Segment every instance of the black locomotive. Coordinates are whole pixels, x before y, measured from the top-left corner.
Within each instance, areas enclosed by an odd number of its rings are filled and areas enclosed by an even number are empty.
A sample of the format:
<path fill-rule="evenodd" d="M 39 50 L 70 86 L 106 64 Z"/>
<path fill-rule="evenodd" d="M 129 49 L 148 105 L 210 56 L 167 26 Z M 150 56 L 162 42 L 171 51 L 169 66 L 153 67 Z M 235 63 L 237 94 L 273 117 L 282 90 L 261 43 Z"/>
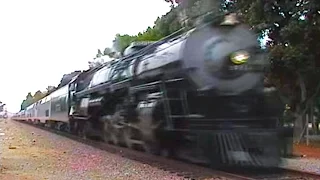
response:
<path fill-rule="evenodd" d="M 90 136 L 100 136 L 107 142 L 132 148 L 140 148 L 149 153 L 162 154 L 217 165 L 237 165 L 241 164 L 259 166 L 276 166 L 280 161 L 280 147 L 279 140 L 282 136 L 283 130 L 278 123 L 278 119 L 282 112 L 281 104 L 276 99 L 273 92 L 266 92 L 264 85 L 264 76 L 268 63 L 265 52 L 261 50 L 256 36 L 247 25 L 242 24 L 231 18 L 217 24 L 209 23 L 175 36 L 171 36 L 150 44 L 134 44 L 127 49 L 123 57 L 109 62 L 102 66 L 83 72 L 77 76 L 65 87 L 67 90 L 63 100 L 58 100 L 50 105 L 50 112 L 46 113 L 45 117 L 53 116 L 56 111 L 65 112 L 68 116 L 67 121 L 60 121 L 54 118 L 47 118 L 45 122 L 58 122 L 71 131 L 85 137 Z"/>

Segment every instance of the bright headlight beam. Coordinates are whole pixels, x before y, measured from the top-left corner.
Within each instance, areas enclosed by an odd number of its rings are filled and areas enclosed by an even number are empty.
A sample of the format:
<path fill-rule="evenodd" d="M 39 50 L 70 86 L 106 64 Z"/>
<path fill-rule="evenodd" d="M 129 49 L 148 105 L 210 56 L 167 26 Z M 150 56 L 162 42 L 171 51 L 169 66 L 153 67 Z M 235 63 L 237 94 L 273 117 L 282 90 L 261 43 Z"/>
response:
<path fill-rule="evenodd" d="M 248 52 L 244 51 L 239 51 L 241 52 L 236 52 L 231 55 L 231 61 L 235 64 L 239 65 L 240 64 L 246 63 L 250 56 Z"/>

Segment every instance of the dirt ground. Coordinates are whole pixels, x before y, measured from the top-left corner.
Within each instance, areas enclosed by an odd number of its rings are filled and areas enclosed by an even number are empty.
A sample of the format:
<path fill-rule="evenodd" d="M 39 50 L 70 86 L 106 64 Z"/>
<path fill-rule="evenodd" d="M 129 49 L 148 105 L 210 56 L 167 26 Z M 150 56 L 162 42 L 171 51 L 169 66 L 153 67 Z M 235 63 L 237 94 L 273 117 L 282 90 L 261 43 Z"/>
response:
<path fill-rule="evenodd" d="M 74 180 L 87 180 L 128 179 L 132 180 L 137 179 L 141 180 L 148 179 L 182 179 L 182 177 L 136 161 L 129 160 L 113 154 L 76 142 L 64 137 L 39 129 L 10 120 L 5 121 L 0 119 L 0 180 Z"/>
<path fill-rule="evenodd" d="M 16 126 L 13 126 L 11 122 L 7 120 L 6 124 L 4 120 L 1 120 L 0 124 L 1 142 L 0 140 L 1 146 L 0 175 L 0 179 L 7 180 L 31 180 L 50 179 L 45 177 L 49 174 L 54 174 L 53 169 L 51 173 L 51 168 L 59 159 L 63 157 L 63 153 L 56 151 L 53 149 L 47 149 L 43 146 L 37 144 L 38 138 L 40 135 L 33 134 L 32 132 L 29 134 L 23 131 Z"/>
<path fill-rule="evenodd" d="M 305 144 L 295 144 L 294 147 L 294 154 L 303 155 L 305 155 L 307 159 L 308 158 L 319 158 L 320 160 L 320 147 L 318 147 L 318 145 L 309 144 L 309 146 L 308 146 Z"/>
<path fill-rule="evenodd" d="M 129 160 L 107 152 L 95 149 L 91 147 L 71 140 L 33 127 L 9 120 L 5 121 L 0 119 L 0 180 L 72 180 L 119 179 L 184 179 L 175 175 L 147 165 L 134 161 Z M 305 166 L 299 161 L 305 161 L 309 166 L 312 158 L 317 162 L 320 157 L 320 148 L 300 144 L 294 146 L 294 153 L 306 155 L 307 157 L 290 164 L 292 165 Z M 318 169 L 319 166 L 312 165 L 313 169 Z"/>

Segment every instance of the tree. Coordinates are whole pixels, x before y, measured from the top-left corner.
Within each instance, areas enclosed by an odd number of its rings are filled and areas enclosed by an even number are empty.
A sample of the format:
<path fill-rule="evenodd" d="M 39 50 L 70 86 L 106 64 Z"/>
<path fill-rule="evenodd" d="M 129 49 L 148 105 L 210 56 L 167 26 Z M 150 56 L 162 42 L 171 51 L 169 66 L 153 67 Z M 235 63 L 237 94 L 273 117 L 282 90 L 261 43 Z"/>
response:
<path fill-rule="evenodd" d="M 174 8 L 175 7 L 183 1 L 184 0 L 164 0 L 167 2 L 171 3 L 171 7 Z"/>
<path fill-rule="evenodd" d="M 98 54 L 97 52 L 96 58 L 98 58 L 102 56 L 103 55 L 100 49 L 98 49 Z"/>
<path fill-rule="evenodd" d="M 33 96 L 33 101 L 36 102 L 43 98 L 46 94 L 42 93 L 39 89 Z"/>
<path fill-rule="evenodd" d="M 272 66 L 268 78 L 282 93 L 291 105 L 291 110 L 293 110 L 296 118 L 295 135 L 296 137 L 300 135 L 302 130 L 302 126 L 304 122 L 304 115 L 307 111 L 309 106 L 312 106 L 314 99 L 317 95 L 320 88 L 319 83 L 319 72 L 320 61 L 318 60 L 320 43 L 316 39 L 320 37 L 319 22 L 320 24 L 319 13 L 320 1 L 312 0 L 298 0 L 290 1 L 270 0 L 266 1 L 256 0 L 231 0 L 227 1 L 207 0 L 182 0 L 179 4 L 182 8 L 181 12 L 183 12 L 185 19 L 190 19 L 193 26 L 195 21 L 193 17 L 197 17 L 213 7 L 219 7 L 220 3 L 223 8 L 212 10 L 216 12 L 226 11 L 238 13 L 244 21 L 248 23 L 260 34 L 260 38 L 269 37 L 267 47 L 270 53 L 270 59 Z M 207 6 L 204 4 L 212 4 Z"/>
<path fill-rule="evenodd" d="M 112 53 L 113 52 L 112 49 L 107 47 L 108 48 L 105 48 L 103 55 L 108 55 Z"/>
<path fill-rule="evenodd" d="M 319 25 L 320 21 L 319 11 L 320 5 L 320 1 L 312 0 L 298 0 L 290 1 L 270 0 L 266 1 L 256 0 L 235 0 L 231 6 L 235 11 L 242 15 L 245 20 L 254 27 L 261 27 L 258 33 L 268 35 L 269 39 L 268 44 L 268 48 L 270 52 L 270 58 L 272 66 L 269 78 L 287 98 L 291 104 L 291 108 L 295 113 L 295 137 L 299 137 L 303 127 L 305 114 L 317 95 L 320 89 L 319 78 L 320 73 L 319 70 L 320 62 L 318 58 L 320 54 L 318 50 L 320 46 L 318 39 L 320 36 L 320 29 Z"/>
<path fill-rule="evenodd" d="M 82 72 L 78 70 L 75 71 L 68 74 L 64 74 L 60 81 L 60 82 L 57 88 L 59 88 L 63 86 L 64 86 L 69 83 L 72 79 L 73 78 Z"/>
<path fill-rule="evenodd" d="M 29 105 L 33 103 L 33 97 L 31 93 L 32 92 L 29 92 L 26 97 L 26 102 L 30 103 L 29 104 Z"/>
<path fill-rule="evenodd" d="M 49 86 L 46 88 L 46 92 L 45 95 L 49 95 L 50 94 L 57 89 L 56 88 L 55 86 Z"/>
<path fill-rule="evenodd" d="M 21 110 L 25 110 L 27 107 L 33 103 L 34 103 L 33 97 L 30 91 L 27 95 L 25 100 L 23 100 L 23 102 L 21 104 Z"/>
<path fill-rule="evenodd" d="M 189 27 L 185 29 L 193 28 L 197 23 L 202 21 L 202 20 L 208 12 L 211 12 L 214 16 L 219 14 L 222 12 L 225 1 L 223 0 L 175 0 L 177 1 L 170 0 L 166 0 L 164 1 L 169 2 L 173 5 L 171 10 L 163 16 L 157 18 L 155 22 L 153 27 L 148 27 L 145 31 L 141 32 L 136 35 L 130 35 L 126 34 L 122 35 L 117 33 L 113 42 L 113 46 L 115 50 L 122 53 L 132 42 L 137 41 L 156 41 L 169 35 L 179 30 L 184 27 Z"/>
<path fill-rule="evenodd" d="M 115 37 L 114 43 L 115 42 L 117 43 L 115 48 L 116 48 L 117 51 L 122 53 L 125 49 L 126 48 L 135 40 L 135 36 L 131 36 L 127 34 L 122 35 L 118 34 Z"/>
<path fill-rule="evenodd" d="M 88 64 L 90 69 L 95 67 L 103 65 L 102 64 L 102 63 L 98 61 L 88 61 Z"/>
<path fill-rule="evenodd" d="M 111 58 L 116 58 L 117 57 L 117 53 L 111 48 L 107 47 L 108 48 L 105 48 L 103 55 L 103 56 L 107 56 Z"/>
<path fill-rule="evenodd" d="M 117 34 L 115 37 L 114 42 L 113 40 L 114 45 L 114 49 L 118 51 L 119 52 L 123 53 L 124 51 L 132 42 L 137 41 L 157 41 L 164 37 L 169 35 L 178 30 L 182 28 L 182 27 L 179 21 L 178 12 L 179 12 L 177 8 L 172 8 L 169 12 L 161 17 L 158 17 L 153 27 L 148 27 L 145 31 L 141 32 L 136 35 L 132 35 L 124 34 L 125 35 Z"/>
<path fill-rule="evenodd" d="M 46 96 L 48 94 L 42 93 L 39 89 L 34 95 L 33 97 L 30 91 L 29 93 L 28 93 L 25 100 L 22 101 L 20 110 L 24 110 L 29 106 L 34 103 Z"/>
<path fill-rule="evenodd" d="M 178 5 L 177 8 L 179 12 L 178 11 L 178 16 L 180 20 L 180 23 L 183 23 L 185 27 L 186 26 L 192 27 L 199 23 L 203 21 L 204 17 L 205 17 L 209 14 L 214 17 L 215 16 L 220 16 L 221 13 L 226 10 L 229 9 L 230 0 L 179 0 L 174 3 Z M 173 3 L 172 2 L 166 0 L 164 1 Z M 172 6 L 175 7 L 177 6 Z"/>

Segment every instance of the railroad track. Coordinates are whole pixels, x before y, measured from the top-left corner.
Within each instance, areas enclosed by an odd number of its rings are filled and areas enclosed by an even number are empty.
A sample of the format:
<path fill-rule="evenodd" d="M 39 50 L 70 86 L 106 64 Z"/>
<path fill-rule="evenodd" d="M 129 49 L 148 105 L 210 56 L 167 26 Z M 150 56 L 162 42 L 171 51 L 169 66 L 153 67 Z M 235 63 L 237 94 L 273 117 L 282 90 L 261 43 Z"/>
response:
<path fill-rule="evenodd" d="M 262 169 L 255 169 L 251 168 L 245 169 L 233 169 L 223 170 L 221 171 L 228 172 L 234 174 L 236 174 L 242 177 L 246 177 L 247 179 L 248 180 L 295 180 L 316 180 L 320 179 L 320 174 L 317 174 L 309 172 L 292 169 L 278 167 L 280 168 Z"/>
<path fill-rule="evenodd" d="M 123 147 L 108 144 L 104 142 L 88 139 L 83 139 L 77 136 L 58 130 L 40 126 L 26 122 L 20 121 L 15 121 L 60 135 L 71 139 L 94 147 L 133 160 L 156 167 L 163 170 L 176 174 L 187 179 L 217 179 L 222 180 L 226 179 L 237 180 L 301 180 L 315 180 L 320 179 L 320 174 L 318 174 L 302 171 L 292 169 L 282 168 L 275 168 L 267 170 L 255 169 L 221 169 L 217 170 L 203 166 L 192 164 L 181 161 L 153 155 Z"/>

